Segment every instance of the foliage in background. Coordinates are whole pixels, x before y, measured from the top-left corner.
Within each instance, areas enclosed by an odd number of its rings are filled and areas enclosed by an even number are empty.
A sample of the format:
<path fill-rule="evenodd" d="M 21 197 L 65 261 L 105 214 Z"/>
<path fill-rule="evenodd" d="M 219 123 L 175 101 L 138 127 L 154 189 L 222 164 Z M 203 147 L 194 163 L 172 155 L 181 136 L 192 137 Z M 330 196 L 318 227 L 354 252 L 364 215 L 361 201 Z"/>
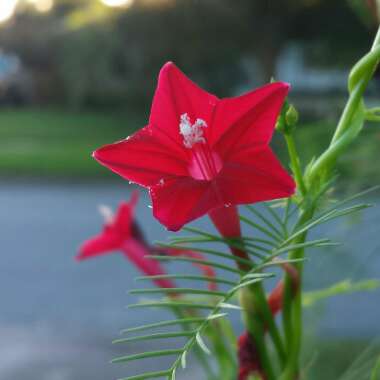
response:
<path fill-rule="evenodd" d="M 79 112 L 67 111 L 51 108 L 42 110 L 35 108 L 22 110 L 8 109 L 3 110 L 0 114 L 0 148 L 0 175 L 12 176 L 27 175 L 33 177 L 77 178 L 82 177 L 95 180 L 104 176 L 114 178 L 108 171 L 98 166 L 90 157 L 91 152 L 98 146 L 130 134 L 145 125 L 142 113 L 129 110 L 124 112 L 113 112 L 109 111 L 101 113 L 92 111 Z M 360 143 L 355 143 L 338 164 L 338 168 L 340 175 L 339 190 L 345 192 L 356 191 L 370 186 L 374 183 L 380 183 L 380 174 L 373 162 L 378 153 L 378 147 L 380 140 L 380 132 L 375 123 L 368 123 L 363 131 Z M 300 124 L 295 138 L 298 144 L 301 158 L 307 161 L 318 154 L 328 142 L 334 128 L 331 122 L 320 121 Z M 274 146 L 284 164 L 287 160 L 284 143 L 278 135 L 274 140 Z"/>
<path fill-rule="evenodd" d="M 93 112 L 68 112 L 52 109 L 41 111 L 37 109 L 21 110 L 10 109 L 0 111 L 0 122 L 2 126 L 0 130 L 0 172 L 2 176 L 9 176 L 13 177 L 28 176 L 40 178 L 95 178 L 101 175 L 108 175 L 107 170 L 101 170 L 91 158 L 91 152 L 98 146 L 109 140 L 117 139 L 131 131 L 141 124 L 140 117 L 129 112 L 127 117 L 124 113 L 110 113 L 104 114 Z"/>
<path fill-rule="evenodd" d="M 281 0 L 277 1 L 221 0 L 198 1 L 194 0 L 152 2 L 136 1 L 134 6 L 125 10 L 105 8 L 96 0 L 60 0 L 48 15 L 20 12 L 14 21 L 1 29 L 0 44 L 7 51 L 19 54 L 25 66 L 33 75 L 36 88 L 35 102 L 58 102 L 77 107 L 86 106 L 123 107 L 125 103 L 145 105 L 152 94 L 154 83 L 151 73 L 156 71 L 168 60 L 173 60 L 206 88 L 223 96 L 232 94 L 237 87 L 248 80 L 257 84 L 267 81 L 272 74 L 279 56 L 289 41 L 298 41 L 305 46 L 311 64 L 345 65 L 362 52 L 373 24 L 369 21 L 367 30 L 361 26 L 359 19 L 352 11 L 346 0 L 329 1 L 325 0 L 307 1 Z M 241 63 L 253 59 L 258 63 L 255 73 L 248 73 Z M 340 53 L 338 58 L 334 53 L 338 46 Z M 345 21 L 337 23 L 337 19 Z"/>

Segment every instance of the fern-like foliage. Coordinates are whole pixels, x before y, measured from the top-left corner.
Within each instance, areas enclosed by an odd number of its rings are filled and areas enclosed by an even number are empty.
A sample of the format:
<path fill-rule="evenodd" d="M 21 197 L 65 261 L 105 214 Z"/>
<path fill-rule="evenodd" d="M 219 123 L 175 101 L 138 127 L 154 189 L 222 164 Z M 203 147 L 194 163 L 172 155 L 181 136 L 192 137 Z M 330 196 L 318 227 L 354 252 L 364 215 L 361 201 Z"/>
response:
<path fill-rule="evenodd" d="M 165 256 L 159 255 L 150 257 L 160 261 L 193 263 L 207 265 L 215 269 L 217 277 L 213 278 L 203 275 L 194 275 L 188 273 L 138 277 L 139 281 L 159 279 L 169 279 L 178 282 L 190 280 L 199 287 L 178 287 L 169 289 L 153 288 L 131 290 L 132 294 L 143 296 L 159 295 L 164 297 L 141 301 L 128 307 L 135 309 L 149 309 L 162 308 L 172 310 L 176 318 L 172 320 L 165 320 L 131 328 L 121 331 L 125 338 L 118 339 L 114 342 L 128 344 L 144 341 L 159 341 L 174 338 L 182 338 L 184 342 L 179 348 L 168 348 L 162 343 L 161 349 L 119 357 L 113 360 L 114 363 L 125 363 L 142 359 L 169 356 L 173 357 L 172 365 L 165 370 L 150 370 L 139 375 L 127 377 L 121 380 L 139 380 L 159 378 L 174 380 L 178 369 L 186 367 L 186 358 L 193 348 L 201 359 L 203 353 L 210 354 L 209 343 L 213 344 L 213 336 L 209 332 L 209 325 L 221 323 L 227 316 L 230 309 L 240 309 L 235 296 L 240 289 L 274 276 L 275 275 L 266 269 L 286 263 L 292 263 L 300 259 L 289 260 L 281 256 L 294 249 L 323 248 L 337 244 L 327 239 L 320 239 L 297 243 L 297 237 L 322 224 L 367 208 L 367 203 L 351 205 L 353 200 L 368 193 L 372 189 L 336 203 L 331 207 L 319 212 L 314 218 L 304 224 L 299 223 L 297 206 L 291 206 L 290 200 L 284 204 L 266 203 L 264 207 L 246 206 L 247 213 L 241 216 L 241 221 L 252 229 L 252 236 L 245 236 L 240 239 L 228 239 L 194 228 L 184 228 L 190 235 L 172 238 L 169 244 L 160 243 L 160 246 L 181 249 L 186 249 L 203 253 L 207 258 L 203 260 L 198 258 L 182 256 Z M 228 246 L 244 249 L 253 260 L 255 266 L 247 273 L 235 267 L 235 261 L 245 264 L 253 264 L 245 259 L 232 256 L 228 250 Z M 208 290 L 207 283 L 211 280 L 220 285 L 220 290 Z M 174 331 L 167 332 L 166 327 L 176 327 Z M 221 243 L 225 247 L 217 248 Z"/>

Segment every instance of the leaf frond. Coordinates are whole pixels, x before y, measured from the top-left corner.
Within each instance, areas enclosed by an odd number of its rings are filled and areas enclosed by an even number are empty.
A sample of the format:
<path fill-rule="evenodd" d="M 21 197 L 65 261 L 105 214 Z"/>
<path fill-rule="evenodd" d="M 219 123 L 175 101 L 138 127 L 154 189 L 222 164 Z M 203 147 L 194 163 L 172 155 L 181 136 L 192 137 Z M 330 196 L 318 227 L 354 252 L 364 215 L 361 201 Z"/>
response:
<path fill-rule="evenodd" d="M 189 251 L 196 251 L 225 259 L 241 263 L 241 264 L 245 264 L 250 265 L 251 263 L 250 261 L 243 258 L 238 257 L 234 257 L 229 253 L 222 252 L 212 249 L 207 249 L 189 246 L 174 245 L 172 244 L 158 243 L 159 246 L 169 248 L 174 248 L 178 250 Z M 177 256 L 163 256 L 165 257 L 169 257 L 169 261 L 171 257 L 179 257 Z M 205 260 L 200 263 L 205 264 Z"/>
<path fill-rule="evenodd" d="M 296 238 L 322 224 L 364 210 L 372 205 L 366 203 L 350 205 L 352 201 L 373 191 L 380 189 L 380 185 L 335 203 L 332 207 L 321 211 L 309 221 L 303 224 L 298 223 L 301 214 L 300 205 L 294 204 L 294 199 L 282 202 L 281 207 L 274 208 L 273 203 L 265 203 L 263 207 L 247 206 L 249 213 L 255 217 L 256 221 L 246 216 L 240 216 L 241 221 L 259 232 L 258 236 L 251 237 L 245 236 L 240 239 L 226 239 L 193 227 L 184 228 L 190 236 L 172 238 L 169 244 L 159 243 L 159 247 L 199 252 L 207 256 L 205 259 L 184 255 L 151 255 L 146 257 L 159 261 L 190 263 L 211 267 L 214 271 L 216 276 L 185 274 L 165 274 L 137 277 L 138 281 L 169 279 L 176 282 L 175 287 L 167 289 L 156 288 L 132 289 L 131 294 L 143 296 L 166 295 L 163 299 L 146 299 L 128 306 L 131 309 L 140 309 L 161 308 L 171 310 L 178 319 L 151 323 L 122 330 L 123 335 L 128 334 L 125 338 L 116 339 L 114 343 L 132 344 L 136 342 L 169 340 L 175 338 L 184 340 L 184 345 L 180 348 L 163 349 L 124 356 L 114 359 L 113 363 L 125 363 L 130 361 L 163 356 L 175 356 L 169 369 L 162 371 L 153 371 L 123 379 L 126 380 L 142 380 L 162 377 L 173 380 L 179 368 L 185 368 L 188 355 L 192 350 L 202 355 L 214 350 L 213 342 L 210 338 L 208 326 L 220 323 L 227 316 L 227 312 L 243 309 L 236 302 L 236 293 L 243 288 L 275 276 L 271 273 L 263 272 L 269 268 L 287 264 L 299 263 L 306 259 L 287 259 L 282 256 L 291 251 L 303 249 L 328 247 L 338 245 L 329 239 L 316 239 L 298 243 Z M 304 301 L 308 306 L 329 296 L 363 290 L 371 290 L 380 286 L 380 282 L 376 280 L 368 280 L 355 283 L 347 280 L 327 288 L 305 294 Z M 249 255 L 255 257 L 252 268 L 252 261 L 234 256 L 227 251 L 228 247 L 242 249 Z M 373 368 L 365 361 L 358 364 L 358 369 L 368 371 L 368 379 Z M 249 265 L 252 269 L 247 272 L 232 265 L 232 261 Z M 223 290 L 215 289 L 210 290 L 203 286 L 212 282 L 223 285 Z M 187 280 L 193 282 L 189 286 L 177 285 L 177 282 Z M 225 244 L 223 250 L 207 244 Z M 351 380 L 355 377 L 343 377 L 342 380 Z M 298 216 L 293 215 L 300 209 Z M 359 374 L 354 368 L 353 373 Z M 198 287 L 193 287 L 194 282 Z"/>
<path fill-rule="evenodd" d="M 187 318 L 164 321 L 148 324 L 121 330 L 121 334 L 125 334 L 143 331 L 159 328 L 171 326 L 182 325 L 190 325 L 195 323 L 199 323 L 205 320 L 204 319 L 203 317 L 194 317 L 192 318 Z"/>
<path fill-rule="evenodd" d="M 148 255 L 145 257 L 161 261 L 172 261 L 187 262 L 200 264 L 208 266 L 215 268 L 221 269 L 225 271 L 240 275 L 243 275 L 245 272 L 239 269 L 226 265 L 217 262 L 201 259 L 191 257 L 173 256 L 150 255 Z"/>
<path fill-rule="evenodd" d="M 160 294 L 164 293 L 169 294 L 183 295 L 184 294 L 205 295 L 215 297 L 223 297 L 227 294 L 225 292 L 208 290 L 201 289 L 187 288 L 150 288 L 148 289 L 138 289 L 132 290 L 128 293 L 137 295 L 148 294 Z"/>
<path fill-rule="evenodd" d="M 143 380 L 150 379 L 167 377 L 167 376 L 171 375 L 171 371 L 169 370 L 165 370 L 167 371 L 159 371 L 149 372 L 139 375 L 132 376 L 124 378 L 118 379 L 121 380 Z"/>
<path fill-rule="evenodd" d="M 136 336 L 134 337 L 117 339 L 112 342 L 114 344 L 127 343 L 141 341 L 160 339 L 174 338 L 183 337 L 188 337 L 193 335 L 193 331 L 184 331 L 182 332 L 158 333 L 140 336 Z"/>
<path fill-rule="evenodd" d="M 247 205 L 246 208 L 248 210 L 254 215 L 260 219 L 272 232 L 274 238 L 279 239 L 281 239 L 282 235 L 281 231 L 274 225 L 270 219 L 269 219 L 261 212 L 256 208 L 250 205 Z M 276 220 L 277 223 L 277 217 L 275 220 Z"/>
<path fill-rule="evenodd" d="M 136 360 L 149 358 L 165 356 L 177 355 L 182 353 L 182 349 L 166 349 L 168 350 L 164 350 L 150 351 L 138 354 L 129 355 L 120 357 L 118 357 L 112 360 L 111 363 L 123 363 Z"/>
<path fill-rule="evenodd" d="M 119 357 L 113 360 L 113 363 L 123 363 L 136 360 L 154 357 L 175 355 L 176 358 L 171 367 L 166 371 L 160 372 L 169 378 L 173 377 L 178 369 L 186 367 L 186 357 L 190 350 L 197 347 L 201 349 L 204 353 L 209 354 L 211 351 L 204 339 L 202 335 L 207 335 L 207 326 L 217 320 L 226 316 L 226 314 L 221 312 L 223 309 L 236 310 L 241 310 L 240 306 L 230 303 L 229 301 L 239 289 L 252 283 L 262 281 L 274 275 L 267 273 L 259 273 L 258 269 L 254 268 L 248 273 L 242 274 L 235 282 L 235 286 L 231 286 L 229 290 L 225 292 L 208 291 L 204 290 L 188 288 L 156 289 L 140 289 L 134 290 L 130 293 L 137 294 L 162 293 L 168 290 L 176 294 L 198 294 L 210 296 L 215 300 L 217 295 L 219 299 L 210 304 L 187 301 L 179 301 L 175 299 L 170 299 L 162 301 L 145 301 L 135 304 L 129 305 L 129 308 L 164 307 L 175 309 L 180 309 L 182 313 L 192 310 L 207 310 L 206 315 L 189 318 L 181 318 L 177 320 L 165 321 L 123 330 L 122 333 L 131 333 L 170 326 L 185 326 L 190 327 L 183 331 L 165 332 L 161 332 L 131 337 L 123 338 L 115 340 L 115 343 L 131 343 L 139 341 L 144 341 L 175 338 L 186 338 L 187 340 L 182 349 L 166 349 Z M 149 379 L 150 374 L 139 375 L 148 377 L 139 377 L 142 379 Z M 159 372 L 152 372 L 154 377 L 158 377 Z"/>
<path fill-rule="evenodd" d="M 198 275 L 176 274 L 164 274 L 166 275 L 162 275 L 142 276 L 138 277 L 134 280 L 138 281 L 164 279 L 172 279 L 188 280 L 205 282 L 209 283 L 211 282 L 228 285 L 233 286 L 235 285 L 235 282 L 223 278 L 217 277 L 204 276 Z"/>

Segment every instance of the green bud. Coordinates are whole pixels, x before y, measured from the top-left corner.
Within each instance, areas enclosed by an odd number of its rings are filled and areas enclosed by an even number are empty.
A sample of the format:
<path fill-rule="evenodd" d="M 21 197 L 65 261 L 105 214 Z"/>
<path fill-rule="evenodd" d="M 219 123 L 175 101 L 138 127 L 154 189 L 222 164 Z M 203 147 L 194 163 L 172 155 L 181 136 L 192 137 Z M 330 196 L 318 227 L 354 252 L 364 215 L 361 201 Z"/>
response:
<path fill-rule="evenodd" d="M 285 119 L 286 123 L 288 127 L 293 128 L 297 124 L 299 116 L 298 112 L 293 105 L 290 104 L 287 111 L 286 110 Z"/>

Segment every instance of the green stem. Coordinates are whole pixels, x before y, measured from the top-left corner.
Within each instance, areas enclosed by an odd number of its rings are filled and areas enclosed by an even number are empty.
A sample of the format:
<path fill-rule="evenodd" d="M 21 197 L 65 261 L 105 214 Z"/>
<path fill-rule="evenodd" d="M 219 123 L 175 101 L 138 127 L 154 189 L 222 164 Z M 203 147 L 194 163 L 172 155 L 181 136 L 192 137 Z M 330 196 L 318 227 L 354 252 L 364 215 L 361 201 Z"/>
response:
<path fill-rule="evenodd" d="M 313 165 L 310 171 L 307 179 L 309 184 L 315 184 L 315 180 L 319 177 L 323 180 L 328 173 L 338 157 L 357 136 L 361 130 L 363 122 L 365 118 L 365 111 L 363 103 L 363 96 L 369 82 L 377 66 L 380 56 L 380 26 L 370 52 L 365 56 L 355 65 L 350 74 L 349 81 L 349 89 L 350 95 L 328 149 L 323 153 Z M 360 121 L 354 122 L 356 116 Z"/>
<path fill-rule="evenodd" d="M 207 335 L 212 343 L 216 356 L 218 364 L 219 372 L 219 376 L 216 378 L 233 378 L 236 372 L 236 358 L 229 349 L 224 338 L 225 335 L 219 320 L 215 320 L 210 326 L 209 332 L 206 330 Z"/>
<path fill-rule="evenodd" d="M 285 287 L 283 305 L 283 323 L 287 347 L 288 347 L 288 358 L 286 367 L 281 377 L 281 380 L 294 380 L 297 378 L 299 371 L 299 359 L 301 350 L 302 338 L 302 281 L 303 263 L 300 262 L 294 265 L 298 271 L 299 281 L 299 285 L 296 293 L 294 295 L 294 289 L 291 277 L 287 274 L 285 274 Z M 314 215 L 315 207 L 311 204 L 302 214 L 296 227 L 305 223 L 311 219 Z M 304 257 L 304 249 L 298 249 L 289 253 L 289 259 L 299 259 Z M 296 244 L 305 242 L 307 237 L 307 232 L 299 236 L 294 243 Z"/>
<path fill-rule="evenodd" d="M 241 290 L 241 303 L 244 311 L 243 312 L 246 328 L 250 333 L 256 344 L 259 357 L 265 373 L 268 377 L 273 372 L 273 368 L 265 364 L 268 358 L 268 353 L 264 339 L 267 329 L 272 340 L 277 354 L 279 358 L 281 367 L 284 368 L 286 357 L 284 345 L 277 326 L 267 301 L 264 289 L 261 283 L 256 283 Z"/>
<path fill-rule="evenodd" d="M 341 118 L 337 127 L 330 145 L 334 144 L 338 138 L 342 135 L 345 130 L 350 127 L 350 121 L 356 109 L 375 70 L 379 59 L 377 51 L 379 51 L 380 39 L 380 27 L 379 27 L 370 51 L 370 53 L 365 56 L 355 65 L 350 74 L 349 83 L 349 90 L 351 93 L 358 84 L 358 90 L 346 105 Z"/>
<path fill-rule="evenodd" d="M 265 374 L 267 380 L 276 380 L 276 375 L 275 377 L 274 371 L 267 348 L 265 341 L 265 326 L 263 321 L 261 317 L 257 313 L 253 313 L 249 312 L 251 306 L 249 303 L 243 312 L 243 317 L 246 328 L 254 342 L 259 355 L 260 360 L 260 364 Z"/>
<path fill-rule="evenodd" d="M 293 173 L 294 173 L 297 185 L 302 195 L 305 195 L 307 190 L 303 179 L 302 170 L 300 165 L 299 156 L 297 152 L 295 143 L 293 135 L 293 133 L 286 133 L 284 134 L 287 145 L 288 151 L 290 157 Z"/>
<path fill-rule="evenodd" d="M 281 366 L 284 367 L 285 366 L 286 354 L 284 344 L 281 336 L 271 311 L 268 304 L 266 297 L 265 292 L 261 283 L 257 283 L 250 286 L 249 288 L 255 301 L 256 307 L 257 308 L 256 313 L 259 313 L 263 322 L 268 330 L 273 343 L 280 361 Z"/>
<path fill-rule="evenodd" d="M 373 42 L 371 50 L 375 50 L 373 49 L 378 45 L 380 45 L 380 26 L 377 31 L 377 33 Z M 378 10 L 380 16 L 380 1 L 378 0 L 377 1 L 378 7 L 379 9 Z"/>
<path fill-rule="evenodd" d="M 314 194 L 318 193 L 319 187 L 326 178 L 338 157 L 356 137 L 361 130 L 365 115 L 363 100 L 364 93 L 380 58 L 380 26 L 370 53 L 361 59 L 351 72 L 348 84 L 350 95 L 330 144 L 328 148 L 313 165 L 308 175 L 308 183 Z M 295 380 L 299 372 L 299 358 L 301 350 L 302 332 L 302 275 L 303 265 L 301 261 L 296 265 L 299 275 L 300 287 L 297 293 L 293 295 L 291 279 L 289 275 L 285 275 L 285 286 L 283 306 L 283 321 L 286 343 L 289 348 L 287 366 L 281 377 L 281 380 Z M 294 173 L 301 192 L 306 200 L 308 196 L 311 201 L 303 210 L 299 220 L 300 225 L 313 218 L 315 207 L 312 194 L 307 194 L 307 189 L 302 181 L 302 176 L 294 143 L 289 135 L 286 139 Z M 293 259 L 304 258 L 304 249 L 291 251 L 288 258 Z M 295 243 L 303 243 L 307 237 L 305 233 L 297 238 Z M 319 182 L 314 181 L 319 177 Z"/>

